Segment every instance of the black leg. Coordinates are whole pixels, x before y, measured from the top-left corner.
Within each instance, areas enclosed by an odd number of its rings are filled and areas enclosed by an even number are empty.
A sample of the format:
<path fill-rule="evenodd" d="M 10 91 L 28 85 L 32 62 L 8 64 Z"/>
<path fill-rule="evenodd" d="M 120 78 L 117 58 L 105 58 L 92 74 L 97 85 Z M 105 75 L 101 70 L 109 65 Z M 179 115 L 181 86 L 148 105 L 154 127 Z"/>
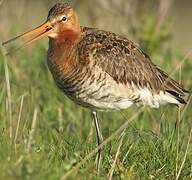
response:
<path fill-rule="evenodd" d="M 94 122 L 95 128 L 96 128 L 97 142 L 98 146 L 103 142 L 103 138 L 101 129 L 97 116 L 97 112 L 95 111 L 93 111 L 92 114 Z M 102 146 L 98 151 L 97 162 L 97 166 L 96 164 L 97 168 L 97 172 L 99 173 L 100 166 L 102 158 L 102 154 L 103 148 Z"/>

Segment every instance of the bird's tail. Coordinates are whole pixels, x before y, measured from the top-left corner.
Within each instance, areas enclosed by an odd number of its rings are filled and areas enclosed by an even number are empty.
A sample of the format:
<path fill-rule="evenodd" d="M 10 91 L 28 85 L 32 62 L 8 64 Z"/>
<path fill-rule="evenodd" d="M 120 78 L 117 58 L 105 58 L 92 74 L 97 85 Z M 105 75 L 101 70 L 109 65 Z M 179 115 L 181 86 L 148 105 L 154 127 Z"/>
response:
<path fill-rule="evenodd" d="M 164 83 L 165 92 L 169 93 L 172 96 L 180 103 L 182 104 L 186 104 L 187 102 L 187 96 L 189 92 L 188 90 L 184 89 L 181 85 L 171 78 L 164 72 L 162 70 L 158 69 L 160 72 L 162 76 Z"/>

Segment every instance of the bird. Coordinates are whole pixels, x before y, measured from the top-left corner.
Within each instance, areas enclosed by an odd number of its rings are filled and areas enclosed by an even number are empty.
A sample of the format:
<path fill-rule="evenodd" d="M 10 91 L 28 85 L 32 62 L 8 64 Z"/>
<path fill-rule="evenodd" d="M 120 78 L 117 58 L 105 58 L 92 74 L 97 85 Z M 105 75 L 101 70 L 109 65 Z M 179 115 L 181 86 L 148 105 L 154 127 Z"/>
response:
<path fill-rule="evenodd" d="M 151 108 L 158 108 L 162 105 L 169 104 L 173 104 L 178 106 L 182 104 L 186 104 L 186 98 L 188 91 L 184 88 L 159 67 L 153 63 L 150 57 L 138 46 L 134 42 L 123 36 L 109 31 L 101 30 L 97 28 L 85 27 L 81 26 L 76 12 L 70 4 L 66 3 L 56 3 L 49 11 L 46 21 L 40 26 L 7 41 L 2 44 L 4 46 L 18 39 L 23 39 L 24 43 L 9 53 L 11 53 L 29 45 L 39 39 L 45 37 L 49 37 L 49 47 L 47 53 L 47 65 L 59 89 L 70 99 L 79 105 L 91 110 L 96 130 L 97 140 L 98 147 L 103 141 L 102 130 L 97 115 L 97 111 L 117 111 L 128 108 L 133 105 L 139 106 L 147 106 Z M 103 147 L 98 150 L 97 166 L 98 172 L 101 163 Z"/>

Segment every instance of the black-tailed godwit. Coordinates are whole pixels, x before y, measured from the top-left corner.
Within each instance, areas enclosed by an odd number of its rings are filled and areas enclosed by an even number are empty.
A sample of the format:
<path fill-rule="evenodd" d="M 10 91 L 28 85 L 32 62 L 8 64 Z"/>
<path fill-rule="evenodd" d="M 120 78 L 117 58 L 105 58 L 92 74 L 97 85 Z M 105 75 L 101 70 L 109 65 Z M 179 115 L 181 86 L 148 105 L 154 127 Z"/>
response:
<path fill-rule="evenodd" d="M 111 111 L 125 109 L 134 104 L 141 106 L 149 106 L 153 108 L 157 108 L 161 105 L 169 103 L 177 105 L 187 103 L 184 99 L 187 92 L 184 88 L 171 78 L 162 70 L 153 63 L 148 55 L 147 55 L 132 42 L 125 37 L 114 33 L 94 28 L 81 27 L 77 15 L 71 6 L 65 3 L 56 3 L 50 10 L 46 22 L 33 30 L 2 43 L 5 45 L 19 38 L 31 38 L 18 48 L 19 49 L 43 37 L 49 37 L 49 48 L 47 54 L 47 60 L 48 66 L 57 85 L 68 97 L 76 103 L 86 108 L 91 109 L 96 129 L 98 145 L 103 141 L 102 135 L 96 112 L 100 110 L 103 111 Z M 99 152 L 97 167 L 99 167 L 101 156 L 101 148 Z"/>

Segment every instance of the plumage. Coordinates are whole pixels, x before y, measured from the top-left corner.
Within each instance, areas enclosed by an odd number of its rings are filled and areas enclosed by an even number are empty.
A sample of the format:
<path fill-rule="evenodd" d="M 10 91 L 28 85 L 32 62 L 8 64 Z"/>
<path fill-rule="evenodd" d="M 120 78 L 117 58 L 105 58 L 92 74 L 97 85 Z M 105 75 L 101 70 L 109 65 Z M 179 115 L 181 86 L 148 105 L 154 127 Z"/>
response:
<path fill-rule="evenodd" d="M 172 103 L 177 105 L 186 103 L 185 98 L 187 91 L 179 84 L 171 78 L 162 70 L 153 63 L 148 55 L 145 53 L 131 41 L 125 37 L 114 33 L 94 28 L 85 27 L 81 27 L 79 23 L 78 16 L 70 5 L 65 3 L 57 3 L 50 9 L 46 22 L 33 30 L 23 34 L 4 43 L 4 45 L 19 38 L 24 38 L 32 35 L 32 39 L 24 43 L 20 48 L 29 44 L 40 38 L 47 36 L 49 37 L 49 48 L 47 54 L 47 60 L 48 66 L 58 87 L 71 99 L 82 106 L 90 108 L 94 110 L 117 110 L 126 108 L 134 104 L 139 105 L 147 105 L 151 107 L 157 108 L 162 104 Z"/>
<path fill-rule="evenodd" d="M 184 97 L 186 92 L 181 86 L 158 67 L 152 63 L 151 59 L 131 41 L 124 37 L 113 33 L 93 28 L 81 27 L 81 37 L 78 43 L 73 46 L 69 45 L 73 54 L 76 65 L 69 65 L 72 67 L 71 72 L 64 76 L 66 72 L 65 66 L 67 65 L 68 60 L 61 59 L 56 67 L 55 62 L 51 65 L 52 60 L 49 53 L 54 51 L 53 49 L 49 49 L 48 56 L 48 61 L 49 67 L 59 87 L 74 101 L 83 106 L 99 110 L 117 110 L 126 108 L 133 104 L 140 105 L 148 105 L 157 108 L 162 104 L 171 103 L 176 104 L 185 103 Z M 69 53 L 68 48 L 66 47 L 61 51 L 62 57 Z"/>

